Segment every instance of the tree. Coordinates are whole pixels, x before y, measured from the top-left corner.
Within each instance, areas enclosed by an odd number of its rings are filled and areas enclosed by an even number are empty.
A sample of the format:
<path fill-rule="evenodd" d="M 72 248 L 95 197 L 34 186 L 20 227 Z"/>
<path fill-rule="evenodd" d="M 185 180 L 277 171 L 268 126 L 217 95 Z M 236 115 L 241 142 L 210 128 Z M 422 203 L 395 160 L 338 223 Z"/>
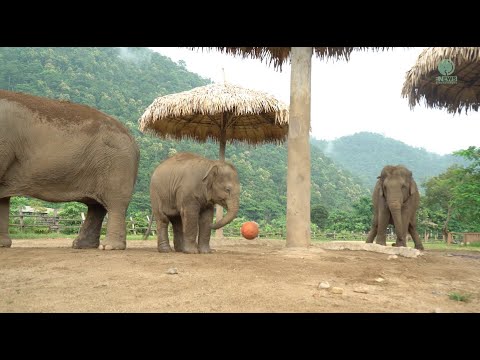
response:
<path fill-rule="evenodd" d="M 87 206 L 83 204 L 76 202 L 67 202 L 62 208 L 59 212 L 59 216 L 67 218 L 80 218 L 82 212 L 86 214 L 87 212 Z"/>
<path fill-rule="evenodd" d="M 372 223 L 373 213 L 373 205 L 371 197 L 363 196 L 357 201 L 353 205 L 353 215 L 354 231 L 358 231 L 363 232 L 369 231 Z"/>
<path fill-rule="evenodd" d="M 439 211 L 442 215 L 442 223 L 443 221 L 442 232 L 446 241 L 449 230 L 449 222 L 456 209 L 455 207 L 454 194 L 454 187 L 461 179 L 462 170 L 457 164 L 448 168 L 447 171 L 437 176 L 431 178 L 423 184 L 425 191 L 424 204 L 430 209 L 434 211 Z"/>
<path fill-rule="evenodd" d="M 471 161 L 471 164 L 464 168 L 458 170 L 458 177 L 452 189 L 453 199 L 453 205 L 457 208 L 458 214 L 461 219 L 464 227 L 464 231 L 480 231 L 480 148 L 472 146 L 467 149 L 458 151 L 453 154 L 461 156 Z"/>
<path fill-rule="evenodd" d="M 29 199 L 25 197 L 19 197 L 15 196 L 10 198 L 10 214 L 14 214 L 17 215 L 21 209 L 29 204 Z"/>
<path fill-rule="evenodd" d="M 329 214 L 327 209 L 322 205 L 315 205 L 311 207 L 311 222 L 317 226 L 321 229 L 325 228 L 327 224 Z"/>
<path fill-rule="evenodd" d="M 456 222 L 455 230 L 462 231 L 480 231 L 480 148 L 472 146 L 467 149 L 455 152 L 454 155 L 463 157 L 470 162 L 466 167 L 454 166 L 450 167 L 446 172 L 430 179 L 424 184 L 426 188 L 426 195 L 424 201 L 427 208 L 434 212 L 441 212 L 443 219 L 443 224 L 442 233 L 446 239 L 450 226 L 450 220 L 453 218 Z"/>

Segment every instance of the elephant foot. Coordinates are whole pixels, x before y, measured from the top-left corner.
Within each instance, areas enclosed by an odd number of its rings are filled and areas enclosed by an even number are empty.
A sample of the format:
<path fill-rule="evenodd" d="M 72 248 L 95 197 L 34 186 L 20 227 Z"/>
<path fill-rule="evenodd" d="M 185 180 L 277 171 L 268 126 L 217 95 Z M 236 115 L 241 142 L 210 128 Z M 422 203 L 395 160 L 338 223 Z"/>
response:
<path fill-rule="evenodd" d="M 108 239 L 103 242 L 97 247 L 101 250 L 125 250 L 126 248 L 126 241 L 109 241 Z"/>
<path fill-rule="evenodd" d="M 72 246 L 72 248 L 77 249 L 87 249 L 98 248 L 99 244 L 99 240 L 98 239 L 94 240 L 93 241 L 83 237 L 78 237 L 73 241 Z"/>
<path fill-rule="evenodd" d="M 165 253 L 173 252 L 172 247 L 171 249 L 170 245 L 166 244 L 166 245 L 157 246 L 157 248 L 158 252 Z"/>
<path fill-rule="evenodd" d="M 175 253 L 176 252 L 183 252 L 183 247 L 179 246 L 174 246 Z"/>
<path fill-rule="evenodd" d="M 216 251 L 215 250 L 210 248 L 210 246 L 200 246 L 198 250 L 200 254 L 201 253 L 204 254 L 208 253 L 212 253 Z"/>
<path fill-rule="evenodd" d="M 417 245 L 415 245 L 415 249 L 420 250 L 424 251 L 422 250 L 424 250 L 424 246 L 421 244 Z"/>
<path fill-rule="evenodd" d="M 183 253 L 194 254 L 198 254 L 199 252 L 199 251 L 196 245 L 184 245 L 183 252 Z"/>
<path fill-rule="evenodd" d="M 0 247 L 9 248 L 11 247 L 12 243 L 10 237 L 3 235 L 4 236 L 0 236 Z"/>
<path fill-rule="evenodd" d="M 386 241 L 378 241 L 377 239 L 376 244 L 384 246 L 386 246 Z"/>
<path fill-rule="evenodd" d="M 407 247 L 407 245 L 403 242 L 395 242 L 397 243 L 393 243 L 392 246 L 399 247 Z"/>

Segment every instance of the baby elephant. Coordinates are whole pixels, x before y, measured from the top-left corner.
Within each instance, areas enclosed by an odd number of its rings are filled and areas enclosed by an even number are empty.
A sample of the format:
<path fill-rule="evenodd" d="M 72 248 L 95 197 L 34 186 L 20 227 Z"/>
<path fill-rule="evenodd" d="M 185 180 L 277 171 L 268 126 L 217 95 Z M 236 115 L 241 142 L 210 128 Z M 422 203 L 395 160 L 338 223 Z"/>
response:
<path fill-rule="evenodd" d="M 406 239 L 407 233 L 410 233 L 415 244 L 415 248 L 420 250 L 424 249 L 416 229 L 416 214 L 419 204 L 419 192 L 415 181 L 412 176 L 412 172 L 402 165 L 393 166 L 387 165 L 382 170 L 374 189 L 372 198 L 374 211 L 373 217 L 372 228 L 368 236 L 366 243 L 373 243 L 376 236 L 376 243 L 382 245 L 386 245 L 386 237 L 385 232 L 388 224 L 394 225 L 397 238 L 395 246 L 407 246 Z"/>
<path fill-rule="evenodd" d="M 175 251 L 187 253 L 211 253 L 210 243 L 211 229 L 218 229 L 230 223 L 237 216 L 239 205 L 240 185 L 236 168 L 232 165 L 223 161 L 210 160 L 195 154 L 187 153 L 180 153 L 161 163 L 155 170 L 151 178 L 150 191 L 152 211 L 156 220 L 159 252 L 171 252 L 168 236 L 168 225 L 170 221 L 173 227 Z M 227 215 L 212 225 L 215 203 L 227 208 Z"/>

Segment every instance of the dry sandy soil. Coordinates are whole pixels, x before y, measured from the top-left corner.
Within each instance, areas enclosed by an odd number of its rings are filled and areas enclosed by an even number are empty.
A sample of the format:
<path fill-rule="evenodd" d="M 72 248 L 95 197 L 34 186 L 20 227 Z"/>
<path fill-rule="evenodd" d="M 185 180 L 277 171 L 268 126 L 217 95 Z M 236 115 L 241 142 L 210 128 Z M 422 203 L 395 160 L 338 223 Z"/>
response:
<path fill-rule="evenodd" d="M 0 249 L 0 312 L 51 312 L 238 312 L 285 312 L 294 313 L 315 312 L 480 312 L 480 252 L 426 251 L 418 258 L 399 257 L 389 260 L 387 254 L 362 251 L 340 250 L 324 250 L 316 243 L 308 249 L 286 249 L 284 241 L 258 239 L 250 241 L 241 239 L 212 240 L 213 254 L 191 255 L 181 253 L 161 254 L 156 251 L 156 241 L 129 240 L 125 251 L 77 250 L 71 248 L 72 239 L 43 239 L 39 240 L 13 240 L 12 249 Z M 450 300 L 448 293 L 470 294 L 468 302 Z M 319 283 L 326 281 L 331 285 L 331 289 L 319 289 Z M 343 288 L 342 294 L 332 292 L 333 287 Z M 177 270 L 176 274 L 167 273 L 173 268 Z"/>

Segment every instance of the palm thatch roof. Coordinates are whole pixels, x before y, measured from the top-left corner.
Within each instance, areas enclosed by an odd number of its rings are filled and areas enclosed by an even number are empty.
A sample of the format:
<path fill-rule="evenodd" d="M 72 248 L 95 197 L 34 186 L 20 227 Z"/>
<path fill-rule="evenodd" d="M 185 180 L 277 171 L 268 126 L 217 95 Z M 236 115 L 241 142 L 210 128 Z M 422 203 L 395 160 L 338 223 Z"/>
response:
<path fill-rule="evenodd" d="M 425 101 L 426 105 L 433 108 L 444 108 L 451 113 L 461 113 L 463 108 L 466 112 L 473 109 L 477 112 L 480 104 L 480 47 L 435 47 L 425 49 L 419 56 L 415 65 L 407 72 L 405 81 L 402 90 L 402 96 L 407 97 L 411 108 L 420 103 L 421 98 Z M 438 66 L 441 60 L 449 59 L 454 63 L 455 69 L 451 76 L 457 76 L 456 84 L 437 84 L 437 77 L 443 74 L 438 71 Z"/>
<path fill-rule="evenodd" d="M 215 49 L 219 51 L 235 55 L 240 55 L 246 58 L 257 58 L 270 64 L 273 62 L 274 68 L 277 68 L 281 70 L 283 64 L 289 60 L 291 48 L 289 47 L 216 47 L 214 48 L 206 48 L 207 50 L 211 49 Z M 321 59 L 325 58 L 342 59 L 349 60 L 350 54 L 354 51 L 371 49 L 374 50 L 383 50 L 386 48 L 380 47 L 314 47 L 313 50 L 317 57 Z M 189 49 L 197 49 L 192 47 Z"/>
<path fill-rule="evenodd" d="M 139 127 L 142 132 L 152 132 L 161 137 L 178 139 L 185 138 L 191 138 L 201 142 L 211 139 L 217 142 L 223 139 L 242 141 L 252 144 L 268 142 L 281 142 L 285 140 L 288 134 L 288 106 L 274 97 L 264 92 L 244 88 L 231 84 L 221 84 L 215 83 L 190 90 L 157 98 L 145 111 L 139 120 Z"/>

